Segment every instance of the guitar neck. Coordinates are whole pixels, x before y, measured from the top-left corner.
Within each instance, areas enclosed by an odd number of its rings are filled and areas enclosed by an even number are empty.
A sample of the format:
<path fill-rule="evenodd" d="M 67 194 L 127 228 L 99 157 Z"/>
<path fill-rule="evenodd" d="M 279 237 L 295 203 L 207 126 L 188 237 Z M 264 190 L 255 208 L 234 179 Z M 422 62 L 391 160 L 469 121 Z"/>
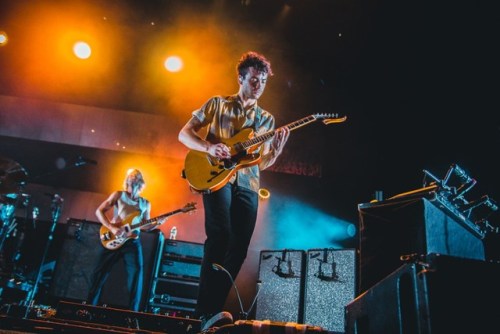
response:
<path fill-rule="evenodd" d="M 241 144 L 245 150 L 246 149 L 261 144 L 274 136 L 277 130 L 273 130 L 245 141 Z M 310 115 L 301 119 L 288 124 L 281 127 L 282 128 L 287 128 L 291 131 L 311 123 L 317 120 L 317 119 L 314 115 Z"/>
<path fill-rule="evenodd" d="M 184 212 L 183 209 L 178 209 L 173 211 L 147 220 L 141 221 L 135 224 L 131 224 L 131 228 L 134 229 L 135 229 L 146 226 L 152 224 L 156 223 L 158 220 L 169 217 L 170 216 Z"/>

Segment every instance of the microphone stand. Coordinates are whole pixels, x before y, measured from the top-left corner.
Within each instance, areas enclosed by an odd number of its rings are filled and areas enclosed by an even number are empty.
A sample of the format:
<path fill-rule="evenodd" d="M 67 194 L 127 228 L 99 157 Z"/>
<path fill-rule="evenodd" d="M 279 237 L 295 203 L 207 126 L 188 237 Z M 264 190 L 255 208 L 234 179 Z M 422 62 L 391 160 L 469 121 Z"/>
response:
<path fill-rule="evenodd" d="M 38 291 L 38 286 L 40 282 L 43 273 L 42 271 L 45 260 L 48 253 L 49 247 L 53 239 L 54 231 L 62 209 L 63 198 L 56 194 L 53 198 L 51 207 L 52 211 L 52 223 L 51 227 L 49 231 L 48 241 L 47 241 L 38 271 L 33 287 L 27 294 L 26 298 L 22 303 L 26 308 L 24 316 L 25 319 L 28 318 L 30 309 L 31 309 L 34 303 L 34 299 Z"/>

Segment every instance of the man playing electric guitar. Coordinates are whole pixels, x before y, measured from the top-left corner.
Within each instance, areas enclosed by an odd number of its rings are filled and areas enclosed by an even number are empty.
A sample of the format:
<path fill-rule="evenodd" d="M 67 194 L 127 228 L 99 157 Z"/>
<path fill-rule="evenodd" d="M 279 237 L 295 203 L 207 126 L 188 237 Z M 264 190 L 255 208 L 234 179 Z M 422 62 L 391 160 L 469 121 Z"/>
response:
<path fill-rule="evenodd" d="M 126 240 L 124 243 L 115 249 L 103 248 L 99 261 L 92 274 L 91 285 L 87 299 L 90 304 L 94 305 L 98 304 L 102 289 L 115 263 L 121 258 L 123 258 L 126 270 L 127 278 L 127 287 L 130 294 L 129 305 L 130 310 L 135 311 L 139 311 L 143 282 L 143 255 L 141 242 L 138 236 L 141 229 L 127 229 L 127 225 L 122 223 L 132 217 L 138 216 L 143 220 L 150 219 L 151 205 L 148 200 L 140 196 L 141 191 L 145 188 L 145 182 L 141 172 L 135 168 L 128 171 L 123 186 L 125 191 L 115 191 L 96 209 L 96 216 L 101 224 L 112 233 L 112 237 L 121 240 Z M 165 218 L 158 221 L 156 224 L 145 226 L 144 230 L 151 230 L 156 228 L 162 224 L 167 219 Z M 110 219 L 107 214 L 112 208 L 114 212 L 113 217 Z"/>
<path fill-rule="evenodd" d="M 229 271 L 231 280 L 235 280 L 246 258 L 252 235 L 256 225 L 258 208 L 258 190 L 260 186 L 260 171 L 272 166 L 282 152 L 291 130 L 286 127 L 278 129 L 274 135 L 253 151 L 261 155 L 254 163 L 229 173 L 221 172 L 233 166 L 223 166 L 219 169 L 218 161 L 233 161 L 231 146 L 227 141 L 243 131 L 252 130 L 257 136 L 275 130 L 275 120 L 272 114 L 259 106 L 257 102 L 264 91 L 269 77 L 273 74 L 270 61 L 257 52 L 250 51 L 244 53 L 237 62 L 236 71 L 239 88 L 237 93 L 224 96 L 220 95 L 209 98 L 202 107 L 194 111 L 179 133 L 179 141 L 192 151 L 205 154 L 203 162 L 210 159 L 217 168 L 208 173 L 209 182 L 205 182 L 207 178 L 201 177 L 201 185 L 192 189 L 202 191 L 205 213 L 205 231 L 204 256 L 202 262 L 198 296 L 195 314 L 201 321 L 201 332 L 207 331 L 234 322 L 231 313 L 222 311 L 230 291 L 232 284 L 224 272 L 214 270 L 214 263 Z M 198 166 L 206 166 L 194 163 L 195 167 L 186 171 L 186 177 L 197 174 Z M 213 186 L 212 180 L 219 178 Z M 241 163 L 243 159 L 234 159 Z"/>

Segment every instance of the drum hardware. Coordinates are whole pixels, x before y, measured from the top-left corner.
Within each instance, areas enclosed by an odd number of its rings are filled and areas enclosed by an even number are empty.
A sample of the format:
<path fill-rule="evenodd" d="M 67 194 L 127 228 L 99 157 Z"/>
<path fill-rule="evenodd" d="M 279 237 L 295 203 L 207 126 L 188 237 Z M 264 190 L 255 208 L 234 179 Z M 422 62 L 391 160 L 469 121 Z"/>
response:
<path fill-rule="evenodd" d="M 26 183 L 28 175 L 25 169 L 18 163 L 8 158 L 0 157 L 0 251 L 2 251 L 3 245 L 8 236 L 14 231 L 16 224 L 14 217 L 15 210 L 21 196 L 17 195 L 21 193 L 22 188 Z"/>
<path fill-rule="evenodd" d="M 21 187 L 25 185 L 28 175 L 25 169 L 18 163 L 8 158 L 0 157 L 0 194 L 18 193 Z"/>

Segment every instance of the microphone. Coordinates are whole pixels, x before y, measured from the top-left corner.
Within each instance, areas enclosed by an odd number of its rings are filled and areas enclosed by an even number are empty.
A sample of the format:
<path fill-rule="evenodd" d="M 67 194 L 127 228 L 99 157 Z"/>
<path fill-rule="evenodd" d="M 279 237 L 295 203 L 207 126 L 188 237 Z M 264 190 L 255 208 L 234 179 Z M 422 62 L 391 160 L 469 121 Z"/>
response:
<path fill-rule="evenodd" d="M 79 156 L 78 157 L 77 162 L 73 165 L 77 167 L 89 164 L 96 165 L 97 165 L 97 161 L 95 160 L 90 159 L 85 157 Z"/>
<path fill-rule="evenodd" d="M 241 319 L 247 320 L 249 314 L 253 308 L 261 289 L 261 281 L 257 281 L 257 292 L 248 311 L 244 310 L 242 302 L 237 286 L 234 281 L 231 274 L 222 266 L 221 265 L 216 263 L 212 263 L 212 268 L 216 271 L 222 271 L 228 275 L 231 281 L 232 285 L 236 292 L 240 307 L 240 319 Z"/>

